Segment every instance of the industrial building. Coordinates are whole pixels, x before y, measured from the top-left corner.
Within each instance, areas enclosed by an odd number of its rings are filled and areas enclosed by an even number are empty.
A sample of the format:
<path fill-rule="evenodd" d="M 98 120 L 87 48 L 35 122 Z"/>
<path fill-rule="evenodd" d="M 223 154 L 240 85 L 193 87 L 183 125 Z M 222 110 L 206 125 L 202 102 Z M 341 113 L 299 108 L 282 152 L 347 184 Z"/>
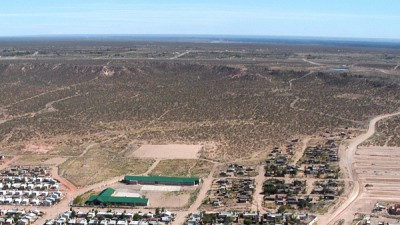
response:
<path fill-rule="evenodd" d="M 170 185 L 189 186 L 195 186 L 199 185 L 200 181 L 200 178 L 177 177 L 175 177 L 153 176 L 125 176 L 124 181 L 127 184 L 131 184 L 152 185 Z"/>
<path fill-rule="evenodd" d="M 86 202 L 86 204 L 93 205 L 116 205 L 135 206 L 148 206 L 149 202 L 150 201 L 146 198 L 134 197 L 127 197 L 113 196 L 115 190 L 111 188 L 106 188 L 108 189 L 103 190 L 100 194 L 95 196 L 91 196 Z"/>

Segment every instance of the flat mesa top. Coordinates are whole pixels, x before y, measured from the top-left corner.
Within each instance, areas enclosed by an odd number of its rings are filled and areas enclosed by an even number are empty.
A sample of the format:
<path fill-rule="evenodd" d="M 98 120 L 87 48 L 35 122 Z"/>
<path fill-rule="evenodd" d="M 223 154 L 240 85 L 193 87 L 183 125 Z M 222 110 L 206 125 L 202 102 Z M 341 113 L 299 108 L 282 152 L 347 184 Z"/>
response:
<path fill-rule="evenodd" d="M 198 159 L 200 150 L 204 147 L 201 145 L 195 145 L 173 144 L 169 144 L 167 145 L 143 145 L 138 149 L 132 153 L 131 157 L 142 158 L 165 159 Z"/>

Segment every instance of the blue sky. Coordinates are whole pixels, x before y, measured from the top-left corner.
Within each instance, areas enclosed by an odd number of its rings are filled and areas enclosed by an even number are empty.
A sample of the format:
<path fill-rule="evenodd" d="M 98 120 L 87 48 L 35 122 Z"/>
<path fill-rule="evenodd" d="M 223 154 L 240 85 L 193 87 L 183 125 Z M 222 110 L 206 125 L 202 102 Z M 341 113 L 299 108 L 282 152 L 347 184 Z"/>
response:
<path fill-rule="evenodd" d="M 42 35 L 53 34 L 194 34 L 257 35 L 302 36 L 325 37 L 385 38 L 400 39 L 400 0 L 394 0 L 202 0 L 87 0 L 1 0 L 0 11 L 0 36 Z"/>

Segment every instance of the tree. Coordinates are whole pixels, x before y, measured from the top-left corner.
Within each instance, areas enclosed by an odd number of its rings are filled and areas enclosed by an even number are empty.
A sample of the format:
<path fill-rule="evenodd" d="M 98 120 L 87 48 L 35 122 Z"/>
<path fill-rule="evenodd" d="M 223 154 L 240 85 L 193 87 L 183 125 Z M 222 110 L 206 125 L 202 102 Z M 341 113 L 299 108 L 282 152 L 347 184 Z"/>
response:
<path fill-rule="evenodd" d="M 216 218 L 214 215 L 211 215 L 207 214 L 209 215 L 204 215 L 202 219 L 205 224 L 213 224 L 215 222 Z"/>
<path fill-rule="evenodd" d="M 81 204 L 83 200 L 81 195 L 77 196 L 73 201 L 73 204 L 76 205 L 77 205 Z"/>
<path fill-rule="evenodd" d="M 287 206 L 281 206 L 278 208 L 278 212 L 281 213 L 283 213 L 290 207 L 286 205 Z"/>
<path fill-rule="evenodd" d="M 300 199 L 298 202 L 298 207 L 301 209 L 303 209 L 309 206 L 309 202 L 308 201 L 304 199 Z"/>
<path fill-rule="evenodd" d="M 267 185 L 265 186 L 264 187 L 264 194 L 267 195 L 275 194 L 277 193 L 277 189 L 279 189 L 274 185 Z"/>
<path fill-rule="evenodd" d="M 253 223 L 254 222 L 250 219 L 244 219 L 243 223 L 246 225 L 249 225 Z"/>
<path fill-rule="evenodd" d="M 76 213 L 75 210 L 72 210 L 71 213 L 71 218 L 75 218 L 76 217 Z"/>
<path fill-rule="evenodd" d="M 232 223 L 233 222 L 233 218 L 231 217 L 227 217 L 224 222 L 224 224 L 228 225 Z"/>
<path fill-rule="evenodd" d="M 140 221 L 138 220 L 142 219 L 142 216 L 137 213 L 135 213 L 133 217 L 134 222 L 135 221 Z"/>

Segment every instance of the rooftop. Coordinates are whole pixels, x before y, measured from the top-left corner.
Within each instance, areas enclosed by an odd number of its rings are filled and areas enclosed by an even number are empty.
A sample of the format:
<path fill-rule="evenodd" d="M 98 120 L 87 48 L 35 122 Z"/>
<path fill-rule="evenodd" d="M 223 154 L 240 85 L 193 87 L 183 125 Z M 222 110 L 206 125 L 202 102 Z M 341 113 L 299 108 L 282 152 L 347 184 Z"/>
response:
<path fill-rule="evenodd" d="M 146 204 L 148 203 L 148 199 L 147 198 L 131 197 L 119 197 L 111 196 L 114 194 L 115 190 L 111 188 L 106 188 L 108 189 L 104 189 L 99 195 L 96 196 L 92 196 L 86 201 L 90 203 L 97 201 L 103 203 L 129 203 L 142 204 Z"/>
<path fill-rule="evenodd" d="M 129 181 L 142 181 L 159 182 L 163 182 L 182 183 L 190 183 L 199 182 L 200 179 L 199 178 L 189 177 L 173 177 L 155 176 L 125 176 L 124 180 Z"/>

